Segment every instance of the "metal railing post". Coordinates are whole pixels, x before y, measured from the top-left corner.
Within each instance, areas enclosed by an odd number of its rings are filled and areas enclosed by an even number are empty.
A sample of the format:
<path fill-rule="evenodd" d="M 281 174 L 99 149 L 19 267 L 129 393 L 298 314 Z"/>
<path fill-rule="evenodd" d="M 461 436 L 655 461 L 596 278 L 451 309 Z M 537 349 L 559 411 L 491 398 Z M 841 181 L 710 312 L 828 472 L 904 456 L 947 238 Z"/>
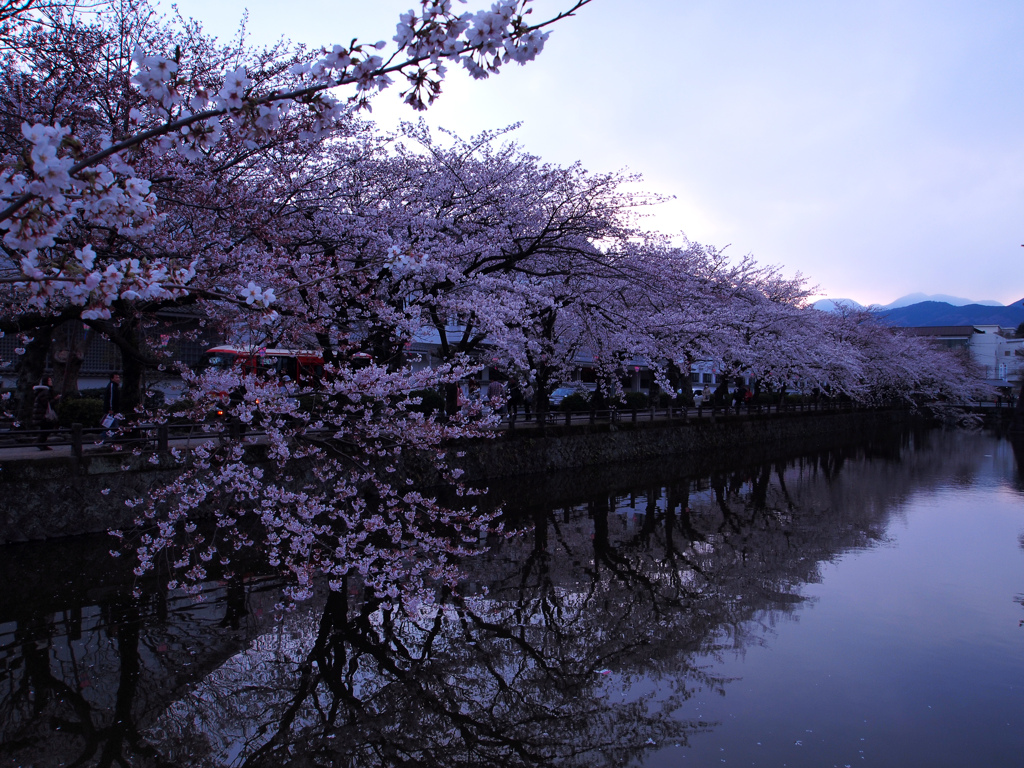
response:
<path fill-rule="evenodd" d="M 71 426 L 71 450 L 74 457 L 80 461 L 83 457 L 83 425 L 80 423 L 73 423 Z"/>

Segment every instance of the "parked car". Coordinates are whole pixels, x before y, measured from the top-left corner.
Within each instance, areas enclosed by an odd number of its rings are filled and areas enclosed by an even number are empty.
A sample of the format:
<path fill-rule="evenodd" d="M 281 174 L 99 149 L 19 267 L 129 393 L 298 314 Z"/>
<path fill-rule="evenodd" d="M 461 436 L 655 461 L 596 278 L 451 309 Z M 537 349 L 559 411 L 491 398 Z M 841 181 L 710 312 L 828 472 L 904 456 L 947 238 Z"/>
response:
<path fill-rule="evenodd" d="M 552 408 L 558 408 L 566 397 L 575 394 L 580 394 L 588 398 L 590 397 L 590 393 L 588 389 L 584 387 L 557 387 L 549 396 L 549 403 Z"/>

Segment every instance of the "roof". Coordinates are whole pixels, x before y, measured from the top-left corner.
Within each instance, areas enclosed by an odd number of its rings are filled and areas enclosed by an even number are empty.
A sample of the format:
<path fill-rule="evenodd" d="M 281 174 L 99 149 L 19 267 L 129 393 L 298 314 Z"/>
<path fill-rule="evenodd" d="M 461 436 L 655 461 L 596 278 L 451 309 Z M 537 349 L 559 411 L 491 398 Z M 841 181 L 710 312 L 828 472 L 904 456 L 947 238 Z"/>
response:
<path fill-rule="evenodd" d="M 939 337 L 969 337 L 975 333 L 983 333 L 972 325 L 967 325 L 963 326 L 930 326 L 908 327 L 900 327 L 896 328 L 899 332 L 912 336 Z"/>

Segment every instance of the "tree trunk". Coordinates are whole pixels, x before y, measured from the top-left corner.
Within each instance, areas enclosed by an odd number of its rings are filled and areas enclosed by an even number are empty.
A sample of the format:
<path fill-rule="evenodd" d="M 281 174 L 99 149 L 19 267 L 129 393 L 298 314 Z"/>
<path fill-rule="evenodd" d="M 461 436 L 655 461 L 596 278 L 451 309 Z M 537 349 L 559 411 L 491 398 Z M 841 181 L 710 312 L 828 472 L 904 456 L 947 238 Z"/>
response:
<path fill-rule="evenodd" d="M 1024 434 L 1024 382 L 1022 380 L 1021 389 L 1017 396 L 1014 411 L 1014 416 L 1011 430 L 1015 433 Z"/>
<path fill-rule="evenodd" d="M 122 358 L 123 367 L 121 393 L 121 409 L 123 414 L 130 415 L 135 412 L 136 407 L 142 405 L 144 401 L 143 391 L 145 378 L 145 366 L 138 357 L 126 353 Z"/>
<path fill-rule="evenodd" d="M 122 369 L 121 400 L 121 412 L 129 417 L 134 413 L 136 408 L 144 403 L 144 388 L 146 364 L 144 358 L 145 340 L 141 317 L 129 317 L 122 320 L 118 327 L 119 334 L 126 345 L 121 347 Z"/>
<path fill-rule="evenodd" d="M 78 380 L 87 350 L 97 335 L 92 329 L 84 329 L 79 320 L 69 320 L 56 327 L 53 338 L 52 354 L 54 373 L 54 389 L 56 394 L 65 395 L 79 392 Z"/>
<path fill-rule="evenodd" d="M 25 352 L 20 358 L 18 364 L 19 371 L 15 411 L 16 418 L 24 425 L 30 424 L 34 397 L 32 387 L 39 383 L 45 371 L 46 360 L 50 347 L 53 331 L 52 325 L 36 329 L 33 339 L 25 346 Z"/>
<path fill-rule="evenodd" d="M 538 364 L 534 390 L 534 408 L 536 416 L 536 422 L 542 429 L 546 421 L 549 410 L 548 389 L 550 381 L 550 373 L 546 365 L 542 364 Z"/>
<path fill-rule="evenodd" d="M 457 382 L 444 384 L 445 400 L 445 406 L 446 412 L 449 416 L 453 416 L 459 412 L 459 406 L 458 399 L 460 386 Z"/>

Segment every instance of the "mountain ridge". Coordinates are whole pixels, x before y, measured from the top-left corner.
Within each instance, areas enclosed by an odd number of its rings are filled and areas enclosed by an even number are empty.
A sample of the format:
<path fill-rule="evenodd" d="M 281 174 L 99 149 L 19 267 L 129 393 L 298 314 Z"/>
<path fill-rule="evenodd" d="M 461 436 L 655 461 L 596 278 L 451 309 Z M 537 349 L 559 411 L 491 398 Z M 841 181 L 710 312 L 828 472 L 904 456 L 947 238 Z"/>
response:
<path fill-rule="evenodd" d="M 997 325 L 1002 327 L 1017 328 L 1024 320 L 1024 299 L 1007 306 L 996 306 L 977 304 L 955 306 L 945 302 L 931 301 L 920 302 L 906 306 L 891 308 L 875 307 L 865 308 L 852 302 L 856 309 L 868 309 L 876 313 L 890 325 L 906 327 L 979 325 Z M 844 300 L 821 300 L 812 306 L 820 311 L 837 311 L 836 304 Z"/>
<path fill-rule="evenodd" d="M 1024 303 L 1016 302 L 1009 306 L 996 306 L 977 304 L 955 306 L 945 302 L 925 301 L 906 306 L 889 309 L 878 309 L 877 313 L 891 325 L 907 327 L 974 325 L 997 325 L 1002 327 L 1017 328 L 1024 320 Z"/>
<path fill-rule="evenodd" d="M 1011 306 L 1021 302 L 1015 302 L 1010 305 L 1005 305 L 993 300 L 975 300 L 943 294 L 937 294 L 929 295 L 922 292 L 915 292 L 901 297 L 885 305 L 864 305 L 852 299 L 846 298 L 823 298 L 813 303 L 812 307 L 825 311 L 835 311 L 838 305 L 850 306 L 856 309 L 889 310 L 901 308 L 927 302 L 934 302 L 945 303 L 955 307 L 974 305 L 993 307 Z"/>

